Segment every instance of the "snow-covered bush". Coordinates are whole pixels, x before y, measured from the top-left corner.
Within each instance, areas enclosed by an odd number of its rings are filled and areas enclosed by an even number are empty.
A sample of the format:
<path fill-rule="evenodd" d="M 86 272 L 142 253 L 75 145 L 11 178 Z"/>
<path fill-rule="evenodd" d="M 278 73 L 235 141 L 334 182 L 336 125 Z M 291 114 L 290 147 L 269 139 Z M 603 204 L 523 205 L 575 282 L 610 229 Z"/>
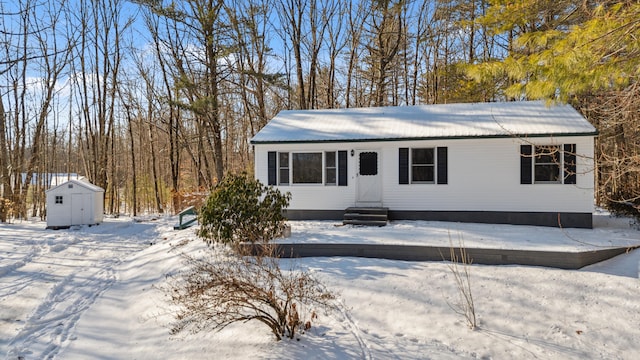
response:
<path fill-rule="evenodd" d="M 215 242 L 236 244 L 240 242 L 268 242 L 281 233 L 285 226 L 285 218 L 282 211 L 289 205 L 290 193 L 284 194 L 272 187 L 265 186 L 257 180 L 251 179 L 245 173 L 238 175 L 229 175 L 219 184 L 208 198 L 200 212 L 199 219 L 201 226 L 197 234 L 210 245 Z"/>

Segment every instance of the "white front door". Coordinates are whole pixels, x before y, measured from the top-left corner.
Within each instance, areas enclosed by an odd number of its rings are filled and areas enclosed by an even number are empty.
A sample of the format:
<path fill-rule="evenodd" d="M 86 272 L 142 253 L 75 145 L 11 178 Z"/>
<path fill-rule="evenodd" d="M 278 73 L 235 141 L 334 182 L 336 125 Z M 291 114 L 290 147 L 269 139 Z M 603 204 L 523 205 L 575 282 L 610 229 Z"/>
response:
<path fill-rule="evenodd" d="M 382 206 L 382 186 L 380 166 L 379 152 L 375 150 L 361 150 L 357 152 L 357 191 L 356 206 Z"/>

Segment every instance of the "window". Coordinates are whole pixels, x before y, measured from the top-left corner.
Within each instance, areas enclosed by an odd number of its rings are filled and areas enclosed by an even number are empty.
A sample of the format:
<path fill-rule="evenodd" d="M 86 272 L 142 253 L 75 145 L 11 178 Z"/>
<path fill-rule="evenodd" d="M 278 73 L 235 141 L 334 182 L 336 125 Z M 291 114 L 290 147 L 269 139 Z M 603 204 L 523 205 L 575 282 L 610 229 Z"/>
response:
<path fill-rule="evenodd" d="M 279 180 L 278 185 L 289 185 L 289 152 L 278 152 L 279 176 Z"/>
<path fill-rule="evenodd" d="M 336 163 L 337 165 L 336 156 L 336 151 L 331 151 L 329 152 L 325 152 L 325 185 L 337 185 L 337 170 Z"/>
<path fill-rule="evenodd" d="M 566 144 L 562 145 L 520 145 L 520 184 L 576 184 L 577 179 L 576 168 L 576 144 Z"/>
<path fill-rule="evenodd" d="M 560 175 L 561 161 L 559 146 L 535 146 L 534 163 L 534 183 L 560 183 L 561 181 Z"/>
<path fill-rule="evenodd" d="M 433 183 L 435 178 L 435 165 L 434 148 L 415 148 L 411 150 L 411 183 Z"/>
<path fill-rule="evenodd" d="M 292 153 L 292 179 L 294 184 L 322 184 L 322 169 L 323 164 L 322 159 L 322 153 Z"/>
<path fill-rule="evenodd" d="M 55 204 L 63 204 L 63 196 L 55 196 Z"/>
<path fill-rule="evenodd" d="M 436 147 L 434 148 L 399 148 L 398 156 L 398 184 L 439 184 L 443 185 L 448 184 L 448 147 Z"/>
<path fill-rule="evenodd" d="M 281 152 L 271 151 L 267 153 L 267 185 L 313 184 L 321 184 L 339 186 L 348 186 L 347 169 L 347 150 L 339 151 L 315 152 Z"/>

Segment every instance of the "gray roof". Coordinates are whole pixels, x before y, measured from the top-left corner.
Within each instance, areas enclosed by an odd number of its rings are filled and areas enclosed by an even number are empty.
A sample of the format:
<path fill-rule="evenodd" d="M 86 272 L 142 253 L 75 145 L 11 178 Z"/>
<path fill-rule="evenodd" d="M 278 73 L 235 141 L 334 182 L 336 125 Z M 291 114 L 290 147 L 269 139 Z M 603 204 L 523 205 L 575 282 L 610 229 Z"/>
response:
<path fill-rule="evenodd" d="M 542 101 L 523 101 L 521 102 L 475 103 L 387 107 L 355 108 L 319 110 L 288 110 L 282 111 L 251 139 L 251 143 L 324 142 L 383 141 L 414 139 L 469 138 L 527 136 L 531 137 L 548 136 L 574 136 L 597 135 L 597 130 L 570 105 L 548 105 Z"/>

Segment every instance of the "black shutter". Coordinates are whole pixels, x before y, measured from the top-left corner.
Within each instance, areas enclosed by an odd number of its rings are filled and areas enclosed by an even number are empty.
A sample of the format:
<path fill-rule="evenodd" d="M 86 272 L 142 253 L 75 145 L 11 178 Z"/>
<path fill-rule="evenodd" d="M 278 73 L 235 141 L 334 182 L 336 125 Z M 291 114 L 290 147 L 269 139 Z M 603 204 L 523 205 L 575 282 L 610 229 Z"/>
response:
<path fill-rule="evenodd" d="M 409 184 L 409 148 L 399 148 L 399 184 Z"/>
<path fill-rule="evenodd" d="M 520 159 L 521 171 L 521 184 L 532 184 L 532 164 L 533 160 L 532 153 L 532 145 L 521 145 L 520 153 L 521 157 Z"/>
<path fill-rule="evenodd" d="M 347 174 L 347 151 L 338 151 L 338 186 L 347 186 L 348 179 Z"/>
<path fill-rule="evenodd" d="M 576 144 L 564 144 L 564 184 L 576 184 Z"/>
<path fill-rule="evenodd" d="M 277 185 L 277 152 L 273 151 L 269 151 L 271 152 L 268 152 L 268 185 Z"/>
<path fill-rule="evenodd" d="M 448 184 L 448 166 L 447 157 L 448 147 L 437 147 L 437 184 Z"/>

